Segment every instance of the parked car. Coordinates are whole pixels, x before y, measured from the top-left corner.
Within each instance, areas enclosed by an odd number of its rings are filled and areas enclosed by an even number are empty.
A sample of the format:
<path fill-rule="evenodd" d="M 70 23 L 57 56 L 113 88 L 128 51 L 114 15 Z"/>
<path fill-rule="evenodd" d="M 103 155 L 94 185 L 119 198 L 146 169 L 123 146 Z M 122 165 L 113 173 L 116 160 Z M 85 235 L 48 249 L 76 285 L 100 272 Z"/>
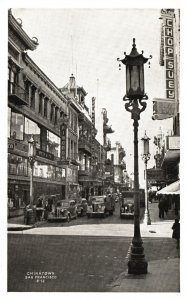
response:
<path fill-rule="evenodd" d="M 54 206 L 53 204 L 52 210 L 48 215 L 48 221 L 62 221 L 66 220 L 68 222 L 72 219 L 77 218 L 77 209 L 75 200 L 71 200 L 67 202 L 66 200 L 59 200 Z"/>
<path fill-rule="evenodd" d="M 121 199 L 120 208 L 120 218 L 124 218 L 122 217 L 129 218 L 133 218 L 134 216 L 134 198 L 123 198 Z"/>
<path fill-rule="evenodd" d="M 93 196 L 90 201 L 90 205 L 88 206 L 87 215 L 88 217 L 95 216 L 100 216 L 104 217 L 109 215 L 113 215 L 113 213 L 115 209 L 115 201 L 113 197 L 110 194 L 106 196 L 105 195 L 101 196 Z"/>
<path fill-rule="evenodd" d="M 79 216 L 83 216 L 87 214 L 87 210 L 88 206 L 87 201 L 85 198 L 81 198 L 83 199 L 78 200 L 76 205 L 77 207 L 77 215 Z"/>

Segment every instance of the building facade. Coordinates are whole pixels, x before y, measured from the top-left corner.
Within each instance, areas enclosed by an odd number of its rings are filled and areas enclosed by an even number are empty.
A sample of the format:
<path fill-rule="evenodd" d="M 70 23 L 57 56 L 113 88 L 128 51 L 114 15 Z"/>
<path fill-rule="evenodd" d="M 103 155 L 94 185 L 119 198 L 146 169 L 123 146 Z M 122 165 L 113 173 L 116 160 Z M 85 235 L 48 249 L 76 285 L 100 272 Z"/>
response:
<path fill-rule="evenodd" d="M 33 174 L 34 196 L 34 204 L 40 196 L 49 200 L 55 195 L 61 199 L 65 199 L 67 192 L 67 186 L 72 186 L 72 194 L 76 193 L 78 182 L 78 166 L 77 162 L 78 144 L 78 120 L 77 109 L 72 105 L 69 106 L 69 100 L 42 71 L 27 54 L 27 51 L 34 51 L 38 45 L 37 39 L 30 39 L 23 29 L 21 23 L 17 21 L 9 9 L 8 26 L 8 70 L 9 74 L 8 83 L 8 198 L 9 216 L 16 214 L 22 213 L 22 208 L 29 203 L 29 195 L 30 185 L 29 181 L 30 173 L 30 168 L 28 160 L 28 142 L 32 135 L 36 144 L 36 155 Z M 67 112 L 71 116 L 67 125 Z M 67 126 L 64 131 L 62 126 Z M 64 147 L 66 143 L 66 152 Z M 61 162 L 65 160 L 65 164 Z"/>
<path fill-rule="evenodd" d="M 163 120 L 169 118 L 173 118 L 173 123 L 172 128 L 169 128 L 168 134 L 164 135 L 161 128 L 153 141 L 157 147 L 155 156 L 156 164 L 156 168 L 161 175 L 157 182 L 158 188 L 165 186 L 179 179 L 180 146 L 180 116 L 179 107 L 180 99 L 179 95 L 180 77 L 180 9 L 162 9 L 160 17 L 161 25 L 161 29 L 160 62 L 159 60 L 160 66 L 164 68 L 166 85 L 165 96 L 167 96 L 163 99 L 154 98 L 154 105 L 153 118 Z"/>
<path fill-rule="evenodd" d="M 103 145 L 100 144 L 96 138 L 97 131 L 95 127 L 95 98 L 92 99 L 92 111 L 90 112 L 85 102 L 85 98 L 87 94 L 84 88 L 77 85 L 75 78 L 72 73 L 68 83 L 61 89 L 62 92 L 77 103 L 79 107 L 78 114 L 78 158 L 79 162 L 78 173 L 78 180 L 80 192 L 80 195 L 88 200 L 90 195 L 101 195 L 103 192 L 103 178 L 105 154 L 104 153 Z"/>

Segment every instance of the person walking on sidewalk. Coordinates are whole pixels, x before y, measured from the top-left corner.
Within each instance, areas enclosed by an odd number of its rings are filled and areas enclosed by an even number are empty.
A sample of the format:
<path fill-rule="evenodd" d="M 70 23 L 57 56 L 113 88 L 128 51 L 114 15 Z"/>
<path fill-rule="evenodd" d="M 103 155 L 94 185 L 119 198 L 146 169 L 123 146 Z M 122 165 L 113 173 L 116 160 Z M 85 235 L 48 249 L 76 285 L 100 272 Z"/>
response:
<path fill-rule="evenodd" d="M 177 240 L 177 247 L 175 248 L 179 249 L 180 239 L 180 225 L 179 220 L 180 219 L 176 218 L 174 223 L 172 227 L 173 232 L 172 237 L 173 238 Z"/>
<path fill-rule="evenodd" d="M 159 209 L 159 218 L 163 218 L 164 220 L 164 202 L 161 198 L 159 201 L 158 207 Z"/>

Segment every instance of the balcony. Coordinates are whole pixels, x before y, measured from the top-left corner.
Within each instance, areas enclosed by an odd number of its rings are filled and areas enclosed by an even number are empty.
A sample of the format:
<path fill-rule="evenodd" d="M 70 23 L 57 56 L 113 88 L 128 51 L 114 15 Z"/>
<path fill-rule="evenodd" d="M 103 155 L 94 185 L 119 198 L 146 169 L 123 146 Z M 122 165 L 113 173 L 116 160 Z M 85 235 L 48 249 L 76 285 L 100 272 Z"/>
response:
<path fill-rule="evenodd" d="M 104 123 L 103 128 L 105 134 L 114 133 L 114 130 L 110 127 L 112 126 L 110 126 L 106 124 L 105 125 Z"/>
<path fill-rule="evenodd" d="M 84 169 L 86 170 L 78 170 L 78 175 L 81 176 L 89 176 L 90 172 L 89 169 Z"/>
<path fill-rule="evenodd" d="M 91 142 L 86 139 L 87 138 L 80 137 L 78 143 L 78 147 L 80 151 L 81 149 L 87 151 L 90 155 L 91 153 Z"/>
<path fill-rule="evenodd" d="M 16 84 L 12 82 L 8 81 L 8 98 L 10 102 L 11 100 L 14 104 L 21 105 L 28 105 L 28 96 L 26 92 L 23 88 Z"/>

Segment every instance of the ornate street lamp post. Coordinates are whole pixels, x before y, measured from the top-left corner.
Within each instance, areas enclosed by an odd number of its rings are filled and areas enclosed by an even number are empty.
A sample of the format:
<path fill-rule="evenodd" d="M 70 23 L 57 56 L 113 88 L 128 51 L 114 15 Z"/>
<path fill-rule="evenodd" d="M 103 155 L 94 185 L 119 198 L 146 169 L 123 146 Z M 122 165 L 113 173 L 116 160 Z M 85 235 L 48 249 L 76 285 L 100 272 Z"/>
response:
<path fill-rule="evenodd" d="M 34 224 L 35 220 L 35 218 L 33 210 L 33 169 L 35 161 L 36 153 L 36 142 L 34 140 L 32 135 L 30 139 L 28 142 L 28 158 L 30 165 L 31 170 L 30 173 L 30 206 L 29 217 L 27 221 L 27 223 L 32 224 Z"/>
<path fill-rule="evenodd" d="M 146 131 L 145 130 L 145 134 L 143 138 L 142 137 L 143 145 L 143 152 L 142 157 L 144 161 L 145 165 L 145 181 L 146 185 L 145 190 L 145 208 L 144 223 L 148 225 L 151 225 L 151 221 L 149 212 L 148 203 L 148 188 L 147 171 L 147 164 L 149 160 L 151 155 L 150 156 L 149 149 L 149 142 L 150 138 L 146 135 Z"/>
<path fill-rule="evenodd" d="M 126 101 L 125 108 L 127 111 L 131 113 L 131 117 L 134 121 L 133 120 L 134 134 L 134 204 L 135 208 L 134 219 L 134 236 L 132 241 L 131 252 L 130 258 L 128 262 L 128 274 L 143 274 L 147 273 L 147 268 L 148 264 L 145 258 L 144 250 L 140 232 L 140 211 L 139 188 L 138 158 L 138 130 L 140 115 L 146 108 L 147 104 L 142 100 L 147 100 L 148 98 L 144 90 L 144 64 L 149 60 L 143 56 L 143 50 L 141 55 L 137 51 L 135 43 L 135 39 L 133 39 L 133 47 L 131 53 L 128 55 L 125 53 L 125 58 L 121 60 L 117 59 L 126 65 L 126 94 L 123 98 L 124 101 Z"/>

